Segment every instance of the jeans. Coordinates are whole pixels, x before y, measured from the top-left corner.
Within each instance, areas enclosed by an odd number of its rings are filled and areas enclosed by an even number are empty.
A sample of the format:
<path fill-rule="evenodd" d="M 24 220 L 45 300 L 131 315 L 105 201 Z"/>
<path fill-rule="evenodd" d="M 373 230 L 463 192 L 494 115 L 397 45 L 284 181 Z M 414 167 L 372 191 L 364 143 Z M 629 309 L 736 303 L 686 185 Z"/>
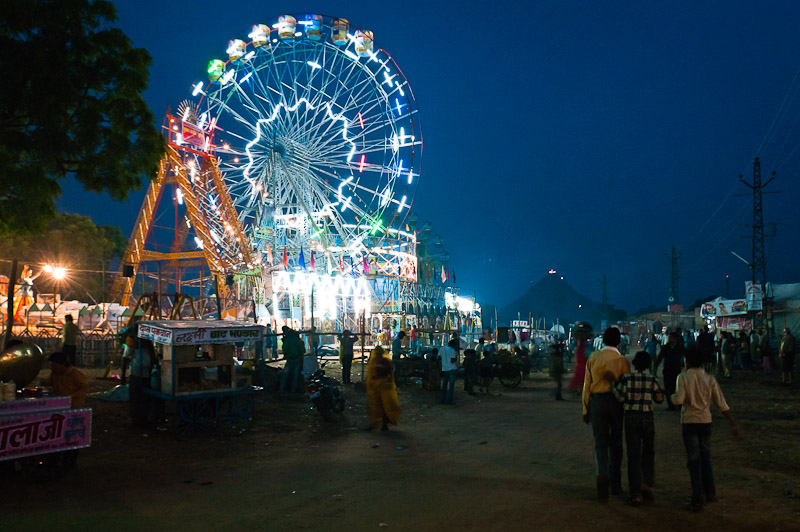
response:
<path fill-rule="evenodd" d="M 302 363 L 302 359 L 295 359 L 293 360 L 287 360 L 281 376 L 280 391 L 287 391 L 287 382 L 290 377 L 291 379 L 291 392 L 297 392 L 298 380 Z"/>
<path fill-rule="evenodd" d="M 623 454 L 623 407 L 610 392 L 590 395 L 589 411 L 594 437 L 594 445 L 597 473 L 598 477 L 605 477 L 609 479 L 613 491 L 621 488 L 621 465 Z"/>
<path fill-rule="evenodd" d="M 441 378 L 442 378 L 441 395 L 440 402 L 450 404 L 454 404 L 454 389 L 456 378 L 456 370 L 450 370 L 448 371 L 443 371 Z"/>
<path fill-rule="evenodd" d="M 343 355 L 341 359 L 342 371 L 342 380 L 343 384 L 351 384 L 351 370 L 353 359 L 352 354 L 351 356 Z"/>
<path fill-rule="evenodd" d="M 706 499 L 714 497 L 716 492 L 711 461 L 710 446 L 711 424 L 682 424 L 682 434 L 687 456 L 687 466 L 689 470 L 692 489 L 691 501 L 693 505 L 702 505 Z"/>
<path fill-rule="evenodd" d="M 630 497 L 640 496 L 642 492 L 642 484 L 652 487 L 654 482 L 654 417 L 652 412 L 627 411 L 624 416 L 625 436 L 628 458 L 628 478 Z"/>

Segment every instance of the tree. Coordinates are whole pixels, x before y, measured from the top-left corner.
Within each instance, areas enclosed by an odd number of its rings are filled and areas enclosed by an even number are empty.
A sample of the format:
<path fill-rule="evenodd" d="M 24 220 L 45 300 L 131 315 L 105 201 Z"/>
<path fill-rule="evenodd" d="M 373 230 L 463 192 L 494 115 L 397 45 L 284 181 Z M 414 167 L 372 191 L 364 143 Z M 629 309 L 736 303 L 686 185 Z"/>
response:
<path fill-rule="evenodd" d="M 165 143 L 142 96 L 148 81 L 151 58 L 146 50 L 132 47 L 131 42 L 121 30 L 109 26 L 116 20 L 116 10 L 110 2 L 102 0 L 6 0 L 0 18 L 0 68 L 5 74 L 0 91 L 0 234 L 40 231 L 56 213 L 54 200 L 61 194 L 60 180 L 71 175 L 89 191 L 106 192 L 115 200 L 125 200 L 130 192 L 142 186 L 142 176 L 155 176 Z"/>
<path fill-rule="evenodd" d="M 0 238 L 0 256 L 7 259 L 18 258 L 21 264 L 28 263 L 37 273 L 44 264 L 66 267 L 68 277 L 62 281 L 56 281 L 50 275 L 44 274 L 37 278 L 35 285 L 37 291 L 45 293 L 54 292 L 60 293 L 64 299 L 77 299 L 87 302 L 102 301 L 104 293 L 108 294 L 112 279 L 111 275 L 103 276 L 102 270 L 110 271 L 110 261 L 121 258 L 127 243 L 120 228 L 115 226 L 96 226 L 89 217 L 70 214 L 58 214 L 48 222 L 45 232 L 41 235 L 29 236 L 15 236 Z M 10 266 L 4 263 L 1 269 L 3 274 L 9 275 Z"/>

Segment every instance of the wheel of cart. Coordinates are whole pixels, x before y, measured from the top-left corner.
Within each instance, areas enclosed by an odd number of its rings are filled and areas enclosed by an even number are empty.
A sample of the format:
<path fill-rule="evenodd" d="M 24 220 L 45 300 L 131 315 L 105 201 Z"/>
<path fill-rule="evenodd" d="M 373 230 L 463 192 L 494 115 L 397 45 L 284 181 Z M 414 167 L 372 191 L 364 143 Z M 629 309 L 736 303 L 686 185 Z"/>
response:
<path fill-rule="evenodd" d="M 217 419 L 219 428 L 230 433 L 241 433 L 252 418 L 254 402 L 254 394 L 250 393 L 239 394 L 223 396 L 218 398 L 218 406 Z"/>
<path fill-rule="evenodd" d="M 178 430 L 181 437 L 185 437 L 208 432 L 212 430 L 215 425 L 216 409 L 216 398 L 206 398 L 181 398 L 176 400 L 176 406 L 179 419 L 178 426 Z"/>
<path fill-rule="evenodd" d="M 499 369 L 499 379 L 502 385 L 508 388 L 513 388 L 518 386 L 521 382 L 522 378 L 520 369 L 518 364 L 510 363 L 502 363 Z"/>

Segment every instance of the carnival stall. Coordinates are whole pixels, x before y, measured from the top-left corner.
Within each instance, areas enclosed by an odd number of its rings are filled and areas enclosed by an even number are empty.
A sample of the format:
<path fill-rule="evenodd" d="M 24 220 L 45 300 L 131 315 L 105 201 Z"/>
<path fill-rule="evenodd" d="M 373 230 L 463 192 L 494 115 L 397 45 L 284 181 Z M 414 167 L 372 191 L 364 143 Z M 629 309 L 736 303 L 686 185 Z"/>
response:
<path fill-rule="evenodd" d="M 152 379 L 158 388 L 145 389 L 145 393 L 162 400 L 175 401 L 179 420 L 179 429 L 182 434 L 206 432 L 220 424 L 241 422 L 250 418 L 254 402 L 254 393 L 261 388 L 252 386 L 250 376 L 240 373 L 236 355 L 248 359 L 253 359 L 258 367 L 263 364 L 263 345 L 265 328 L 254 323 L 233 321 L 163 320 L 141 322 L 138 327 L 138 338 L 153 342 L 156 354 L 160 360 L 160 379 Z"/>

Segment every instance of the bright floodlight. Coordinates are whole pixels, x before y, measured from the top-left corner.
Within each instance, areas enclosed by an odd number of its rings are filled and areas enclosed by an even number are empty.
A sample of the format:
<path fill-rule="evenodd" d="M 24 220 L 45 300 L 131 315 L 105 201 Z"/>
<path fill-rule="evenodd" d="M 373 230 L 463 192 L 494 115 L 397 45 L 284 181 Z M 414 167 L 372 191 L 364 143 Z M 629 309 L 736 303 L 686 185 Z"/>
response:
<path fill-rule="evenodd" d="M 60 280 L 64 279 L 66 276 L 66 269 L 62 267 L 57 267 L 53 268 L 51 267 L 52 271 L 52 275 L 55 279 Z"/>
<path fill-rule="evenodd" d="M 47 265 L 44 265 L 43 270 L 48 273 L 52 273 L 53 271 L 53 266 L 49 264 L 45 264 Z"/>

